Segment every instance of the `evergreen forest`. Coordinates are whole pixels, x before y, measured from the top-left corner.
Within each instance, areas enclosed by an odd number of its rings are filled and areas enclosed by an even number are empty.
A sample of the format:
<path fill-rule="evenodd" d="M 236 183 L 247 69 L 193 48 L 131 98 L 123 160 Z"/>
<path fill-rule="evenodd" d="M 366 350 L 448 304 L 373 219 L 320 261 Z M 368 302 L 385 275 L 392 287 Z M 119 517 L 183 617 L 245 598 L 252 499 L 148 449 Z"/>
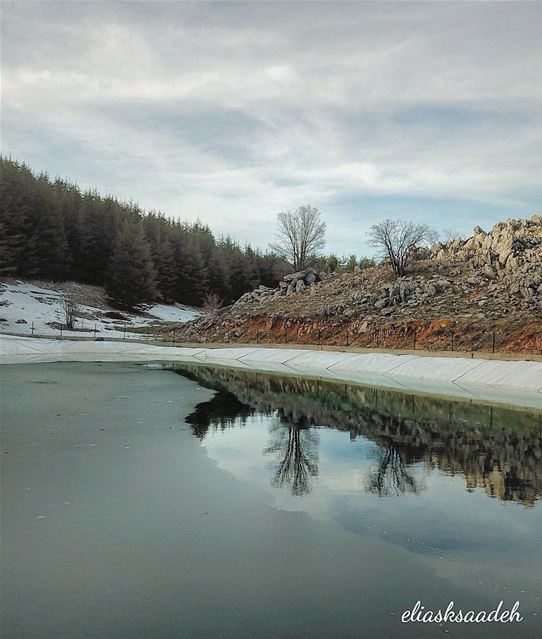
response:
<path fill-rule="evenodd" d="M 177 302 L 193 306 L 229 304 L 260 284 L 274 287 L 289 268 L 284 259 L 272 253 L 255 250 L 248 245 L 242 247 L 229 237 L 215 238 L 209 227 L 200 222 L 190 223 L 167 217 L 160 212 L 144 211 L 135 203 L 120 201 L 114 197 L 101 195 L 95 190 L 82 191 L 76 184 L 59 178 L 52 179 L 45 173 L 35 174 L 29 167 L 10 158 L 0 158 L 0 275 L 60 281 L 69 280 L 104 286 L 112 301 L 120 308 L 133 308 L 142 303 L 157 301 L 168 303 Z"/>

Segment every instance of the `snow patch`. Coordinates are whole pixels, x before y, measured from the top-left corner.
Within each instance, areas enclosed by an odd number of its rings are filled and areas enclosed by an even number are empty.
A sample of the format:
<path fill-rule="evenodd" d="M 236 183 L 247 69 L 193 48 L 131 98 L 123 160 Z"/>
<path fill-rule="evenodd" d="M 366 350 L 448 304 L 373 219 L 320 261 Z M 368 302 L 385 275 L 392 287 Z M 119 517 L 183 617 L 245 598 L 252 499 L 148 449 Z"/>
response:
<path fill-rule="evenodd" d="M 51 325 L 61 326 L 65 321 L 63 306 L 64 293 L 42 288 L 29 282 L 16 281 L 0 284 L 0 333 L 17 333 L 23 335 L 50 336 L 58 336 L 60 332 L 59 328 Z M 131 338 L 147 336 L 133 330 L 147 327 L 152 334 L 152 326 L 162 322 L 182 323 L 193 320 L 202 313 L 181 305 L 156 304 L 145 308 L 146 317 L 138 314 L 122 312 L 126 320 L 120 320 L 104 317 L 106 310 L 91 306 L 79 305 L 79 312 L 84 316 L 77 319 L 74 330 L 62 330 L 64 336 L 94 336 L 119 338 L 129 334 Z"/>
<path fill-rule="evenodd" d="M 179 304 L 172 305 L 157 304 L 146 308 L 146 312 L 164 322 L 178 322 L 182 323 L 190 321 L 198 317 L 201 313 L 195 310 Z"/>

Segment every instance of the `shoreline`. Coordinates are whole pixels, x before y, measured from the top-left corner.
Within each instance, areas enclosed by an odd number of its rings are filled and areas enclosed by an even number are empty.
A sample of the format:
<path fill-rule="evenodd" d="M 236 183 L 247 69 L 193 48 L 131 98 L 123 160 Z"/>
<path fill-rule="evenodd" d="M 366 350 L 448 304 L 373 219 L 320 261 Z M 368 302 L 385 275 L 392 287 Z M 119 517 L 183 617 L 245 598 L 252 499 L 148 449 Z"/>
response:
<path fill-rule="evenodd" d="M 93 342 L 16 337 L 3 336 L 0 340 L 0 364 L 53 362 L 58 361 L 138 361 L 190 362 L 211 365 L 219 365 L 287 375 L 305 375 L 393 389 L 456 397 L 466 400 L 479 400 L 542 409 L 542 362 L 413 355 L 415 354 L 366 353 L 295 348 L 251 346 L 201 347 L 175 347 L 129 342 Z"/>
<path fill-rule="evenodd" d="M 163 347 L 220 349 L 233 348 L 253 348 L 305 350 L 362 353 L 379 353 L 397 355 L 413 354 L 422 357 L 431 357 L 477 359 L 484 359 L 502 361 L 535 361 L 542 362 L 542 352 L 511 352 L 483 350 L 432 350 L 420 348 L 395 348 L 351 346 L 336 344 L 319 344 L 291 342 L 272 343 L 258 342 L 197 342 L 155 339 L 156 337 L 144 337 L 146 333 L 140 333 L 141 337 L 120 337 L 108 336 L 103 339 L 108 342 L 144 344 Z M 98 341 L 94 336 L 84 335 L 54 335 L 34 334 L 33 336 L 23 333 L 5 331 L 0 333 L 0 340 L 4 337 L 10 338 L 14 337 L 63 341 L 90 342 Z"/>

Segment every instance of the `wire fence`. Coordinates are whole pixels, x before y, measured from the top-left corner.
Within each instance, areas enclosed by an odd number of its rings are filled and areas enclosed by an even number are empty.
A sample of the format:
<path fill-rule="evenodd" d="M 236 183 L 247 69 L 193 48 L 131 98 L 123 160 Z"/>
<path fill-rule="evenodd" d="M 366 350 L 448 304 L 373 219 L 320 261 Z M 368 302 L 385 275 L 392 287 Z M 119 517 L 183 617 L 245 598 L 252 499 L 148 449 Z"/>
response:
<path fill-rule="evenodd" d="M 382 328 L 376 327 L 361 333 L 349 326 L 343 327 L 320 328 L 307 334 L 299 333 L 295 324 L 290 329 L 286 328 L 279 337 L 280 344 L 301 344 L 313 346 L 355 348 L 355 347 L 381 350 L 428 350 L 458 352 L 481 352 L 496 353 L 504 349 L 508 350 L 508 342 L 502 332 L 495 328 L 472 335 L 467 334 L 458 327 L 444 327 L 429 334 L 425 329 L 417 329 L 410 326 L 398 329 Z M 267 341 L 265 333 L 257 333 L 255 341 L 259 344 Z M 541 337 L 541 346 L 537 353 L 542 354 L 542 334 Z"/>
<path fill-rule="evenodd" d="M 418 327 L 412 325 L 375 327 L 360 331 L 359 327 L 348 324 L 332 323 L 315 329 L 294 321 L 290 326 L 282 326 L 254 332 L 245 332 L 241 335 L 232 332 L 203 339 L 183 334 L 182 329 L 168 334 L 164 340 L 171 344 L 194 343 L 207 343 L 274 345 L 272 344 L 304 346 L 312 348 L 339 348 L 380 350 L 454 352 L 464 354 L 484 353 L 488 354 L 505 353 L 523 353 L 542 356 L 542 333 L 530 341 L 528 350 L 518 342 L 511 342 L 509 332 L 502 327 L 467 327 L 460 325 L 446 325 L 428 330 L 428 326 Z"/>
<path fill-rule="evenodd" d="M 63 324 L 51 325 L 46 333 L 36 326 L 34 320 L 29 324 L 20 324 L 20 330 L 5 332 L 12 335 L 26 337 L 57 339 L 96 340 L 102 341 L 109 340 L 113 340 L 146 341 L 156 341 L 162 339 L 162 334 L 156 332 L 151 326 L 143 327 L 136 327 L 126 324 L 120 325 L 110 330 L 105 328 L 97 322 L 78 322 L 72 329 Z"/>
<path fill-rule="evenodd" d="M 65 325 L 59 325 L 54 332 L 40 333 L 33 322 L 20 332 L 12 332 L 16 335 L 49 338 L 92 340 L 122 340 L 151 342 L 175 346 L 193 342 L 208 343 L 274 345 L 272 344 L 305 346 L 315 348 L 356 348 L 376 350 L 431 351 L 466 353 L 489 353 L 520 352 L 525 349 L 513 349 L 505 329 L 495 327 L 475 332 L 465 330 L 461 325 L 446 325 L 428 332 L 427 327 L 417 328 L 411 325 L 389 327 L 373 327 L 367 330 L 362 330 L 350 324 L 331 323 L 314 330 L 295 322 L 288 326 L 281 326 L 279 330 L 262 330 L 242 336 L 231 332 L 220 337 L 207 340 L 195 339 L 185 332 L 182 327 L 164 333 L 150 326 L 136 328 L 126 325 L 118 326 L 111 332 L 98 324 L 90 322 L 74 331 L 68 330 Z M 542 333 L 528 354 L 542 356 Z"/>

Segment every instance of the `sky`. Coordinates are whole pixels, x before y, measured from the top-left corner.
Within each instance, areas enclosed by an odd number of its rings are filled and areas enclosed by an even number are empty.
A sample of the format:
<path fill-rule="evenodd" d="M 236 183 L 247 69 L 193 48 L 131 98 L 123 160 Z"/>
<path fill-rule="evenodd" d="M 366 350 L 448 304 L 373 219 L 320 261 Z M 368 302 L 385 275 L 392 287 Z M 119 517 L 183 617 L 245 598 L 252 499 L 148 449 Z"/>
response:
<path fill-rule="evenodd" d="M 321 209 L 328 226 L 326 253 L 369 255 L 366 234 L 371 225 L 386 217 L 429 223 L 437 229 L 469 234 L 477 223 L 486 228 L 500 220 L 542 212 L 542 2 L 238 2 L 18 2 L 2 2 L 2 151 L 38 170 L 63 177 L 178 218 L 207 222 L 216 235 L 226 234 L 263 249 L 274 239 L 277 213 L 308 203 Z"/>

